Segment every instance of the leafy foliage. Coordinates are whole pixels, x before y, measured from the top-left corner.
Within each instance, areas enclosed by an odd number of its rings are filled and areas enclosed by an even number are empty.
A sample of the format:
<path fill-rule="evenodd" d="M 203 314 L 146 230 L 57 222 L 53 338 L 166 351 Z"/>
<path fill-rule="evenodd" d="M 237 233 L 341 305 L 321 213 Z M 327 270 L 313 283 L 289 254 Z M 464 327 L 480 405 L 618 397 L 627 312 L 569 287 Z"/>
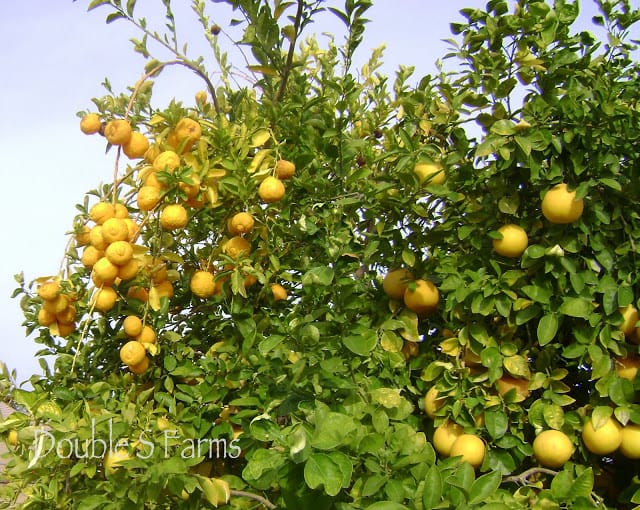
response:
<path fill-rule="evenodd" d="M 2 394 L 23 410 L 0 424 L 0 432 L 18 430 L 2 490 L 8 502 L 21 490 L 28 496 L 25 508 L 255 508 L 256 504 L 280 508 L 394 510 L 444 508 L 619 508 L 640 501 L 639 463 L 617 453 L 603 458 L 590 453 L 579 439 L 584 420 L 602 423 L 612 415 L 622 424 L 640 424 L 637 375 L 630 380 L 615 371 L 617 359 L 638 354 L 636 324 L 624 335 L 622 310 L 640 297 L 635 247 L 640 243 L 638 169 L 640 126 L 638 68 L 628 34 L 640 16 L 627 2 L 598 2 L 602 15 L 594 20 L 610 34 L 606 45 L 587 32 L 573 33 L 579 2 L 519 0 L 510 11 L 506 1 L 490 0 L 485 9 L 462 9 L 463 21 L 452 24 L 452 70 L 416 79 L 410 67 L 400 67 L 394 82 L 377 72 L 383 55 L 376 50 L 362 70 L 352 70 L 352 57 L 364 36 L 369 0 L 347 0 L 343 8 L 314 1 L 227 0 L 243 33 L 237 44 L 250 50 L 248 70 L 256 78 L 249 88 L 234 84 L 234 69 L 220 49 L 203 1 L 191 2 L 210 43 L 220 78 L 216 87 L 203 57 L 192 59 L 179 41 L 170 1 L 164 1 L 166 29 L 159 33 L 135 15 L 135 1 L 93 0 L 88 9 L 107 7 L 107 22 L 125 19 L 142 30 L 133 47 L 149 60 L 143 77 L 126 93 L 93 99 L 102 119 L 127 118 L 153 142 L 145 161 L 123 165 L 116 147 L 117 180 L 89 192 L 73 224 L 76 235 L 89 222 L 90 206 L 98 200 L 123 202 L 140 226 L 136 256 L 145 266 L 134 279 L 117 283 L 118 303 L 101 315 L 91 303 L 91 270 L 83 266 L 78 245 L 71 242 L 60 277 L 64 293 L 73 297 L 79 318 L 77 330 L 63 337 L 37 323 L 42 300 L 28 283 L 18 280 L 27 331 L 39 330 L 40 355 L 55 355 L 54 367 L 32 381 L 33 391 L 18 390 L 5 373 Z M 437 285 L 441 300 L 436 314 L 420 315 L 383 292 L 382 276 L 399 266 Z M 211 102 L 200 99 L 192 106 L 174 102 L 159 110 L 152 102 L 152 84 L 167 65 L 183 65 L 203 78 Z M 481 467 L 438 455 L 431 444 L 434 428 L 450 420 L 483 439 L 487 448 Z M 138 376 L 122 365 L 117 352 L 127 340 L 121 323 L 133 313 L 157 330 L 159 341 L 148 348 L 152 366 Z M 558 471 L 540 468 L 532 454 L 533 438 L 542 429 L 562 429 L 576 446 L 571 461 Z M 542 216 L 541 201 L 548 188 L 566 182 L 584 202 L 584 214 L 571 224 L 553 224 Z M 179 167 L 156 172 L 163 189 L 161 206 L 143 212 L 136 201 L 153 156 L 169 148 L 181 154 Z M 345 43 L 322 46 L 312 37 L 301 38 L 322 10 L 329 10 L 349 28 Z M 500 225 L 515 223 L 527 232 L 529 243 L 521 257 L 503 258 L 491 249 Z M 259 186 L 283 158 L 296 164 L 282 201 L 264 203 L 258 196 Z M 252 213 L 256 227 L 244 236 L 251 249 L 233 257 L 227 249 L 229 219 L 240 210 Z M 125 439 L 129 459 L 112 470 L 93 448 L 99 438 Z M 158 221 L 163 203 L 186 203 L 190 220 L 185 228 L 167 233 Z M 195 270 L 214 270 L 221 291 L 199 299 L 189 285 Z M 172 142 L 172 135 L 183 118 L 195 119 L 203 132 L 196 144 Z M 424 180 L 413 171 L 419 161 L 442 166 L 447 181 Z M 433 419 L 425 417 L 423 396 L 434 387 L 439 398 Z M 161 294 L 154 273 L 166 269 L 173 295 Z M 152 57 L 151 42 L 173 55 L 164 62 Z M 524 389 L 500 390 L 506 378 L 524 381 Z M 289 297 L 277 301 L 269 285 L 283 284 Z M 143 287 L 149 298 L 131 293 Z M 62 449 L 44 454 L 53 443 Z"/>

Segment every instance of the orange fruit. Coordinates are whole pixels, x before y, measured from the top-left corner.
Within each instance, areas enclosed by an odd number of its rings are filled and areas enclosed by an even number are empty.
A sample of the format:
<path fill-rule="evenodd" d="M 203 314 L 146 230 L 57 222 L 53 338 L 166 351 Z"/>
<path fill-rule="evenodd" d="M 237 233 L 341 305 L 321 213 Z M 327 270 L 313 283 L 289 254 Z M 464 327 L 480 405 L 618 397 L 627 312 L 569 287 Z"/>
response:
<path fill-rule="evenodd" d="M 598 455 L 607 455 L 613 453 L 620 446 L 622 439 L 622 427 L 617 420 L 610 418 L 600 427 L 595 429 L 591 418 L 589 418 L 583 426 L 582 435 L 582 439 L 587 449 L 591 452 Z"/>
<path fill-rule="evenodd" d="M 56 319 L 59 324 L 69 325 L 74 323 L 76 318 L 77 313 L 76 309 L 73 305 L 69 304 L 63 311 L 56 314 Z"/>
<path fill-rule="evenodd" d="M 144 325 L 139 335 L 136 336 L 135 339 L 138 342 L 142 344 L 148 343 L 151 344 L 155 344 L 157 340 L 156 334 L 153 328 L 148 325 Z"/>
<path fill-rule="evenodd" d="M 173 285 L 168 281 L 166 280 L 161 282 L 154 285 L 153 287 L 159 298 L 166 297 L 170 300 L 174 295 L 174 290 Z"/>
<path fill-rule="evenodd" d="M 404 297 L 404 302 L 406 307 L 420 315 L 428 315 L 436 310 L 439 302 L 439 292 L 436 286 L 432 282 L 425 280 L 419 279 L 415 281 L 415 288 L 413 291 L 410 286 L 405 290 Z"/>
<path fill-rule="evenodd" d="M 94 204 L 89 211 L 89 218 L 93 221 L 98 225 L 102 225 L 105 221 L 115 216 L 115 209 L 112 203 L 106 202 L 99 202 Z"/>
<path fill-rule="evenodd" d="M 436 428 L 433 437 L 433 445 L 437 452 L 444 456 L 449 456 L 454 443 L 464 432 L 463 427 L 453 422 L 447 421 Z"/>
<path fill-rule="evenodd" d="M 286 290 L 282 285 L 275 283 L 270 286 L 270 289 L 272 293 L 274 301 L 277 301 L 286 300 L 288 295 Z"/>
<path fill-rule="evenodd" d="M 207 92 L 202 90 L 197 92 L 196 91 L 195 97 L 196 103 L 201 104 L 206 104 L 208 99 Z"/>
<path fill-rule="evenodd" d="M 244 238 L 240 236 L 235 236 L 230 239 L 223 245 L 223 252 L 232 258 L 236 259 L 242 256 L 249 256 L 251 252 L 251 246 L 249 242 Z"/>
<path fill-rule="evenodd" d="M 132 132 L 130 137 L 128 141 L 123 144 L 122 148 L 125 155 L 130 159 L 138 159 L 144 157 L 145 153 L 149 148 L 149 142 L 147 138 L 142 133 L 136 132 Z"/>
<path fill-rule="evenodd" d="M 181 118 L 178 122 L 173 130 L 169 135 L 167 140 L 169 144 L 177 150 L 184 142 L 183 152 L 189 151 L 201 137 L 202 131 L 200 124 L 196 121 L 190 118 Z"/>
<path fill-rule="evenodd" d="M 583 212 L 584 207 L 584 203 L 582 199 L 576 200 L 576 191 L 569 191 L 566 183 L 560 183 L 548 190 L 542 201 L 542 212 L 546 219 L 552 223 L 559 224 L 568 224 L 573 222 L 580 218 Z"/>
<path fill-rule="evenodd" d="M 104 240 L 103 233 L 102 235 L 103 230 L 102 226 L 96 224 L 91 230 L 89 234 L 90 238 L 90 245 L 99 250 L 100 251 L 104 251 L 109 244 Z"/>
<path fill-rule="evenodd" d="M 91 245 L 84 248 L 81 259 L 81 263 L 87 268 L 92 268 L 98 260 L 104 256 L 104 252 L 98 249 Z"/>
<path fill-rule="evenodd" d="M 90 232 L 91 228 L 84 224 L 80 230 L 75 233 L 76 246 L 79 247 L 85 246 L 90 243 Z"/>
<path fill-rule="evenodd" d="M 121 347 L 120 352 L 120 358 L 123 363 L 129 366 L 132 365 L 136 365 L 143 361 L 146 356 L 146 352 L 145 348 L 143 344 L 134 340 L 132 340 L 127 342 Z"/>
<path fill-rule="evenodd" d="M 533 443 L 533 449 L 534 455 L 539 463 L 545 467 L 554 468 L 560 468 L 570 459 L 574 449 L 573 443 L 569 437 L 561 431 L 555 430 L 545 430 L 536 436 Z"/>
<path fill-rule="evenodd" d="M 450 453 L 451 458 L 461 456 L 463 462 L 467 462 L 477 469 L 483 462 L 486 451 L 486 447 L 484 441 L 479 437 L 473 434 L 462 434 L 456 438 L 451 446 Z"/>
<path fill-rule="evenodd" d="M 520 257 L 526 249 L 528 245 L 528 236 L 524 229 L 517 225 L 513 224 L 507 224 L 500 227 L 497 231 L 502 235 L 502 239 L 493 239 L 493 247 L 496 253 L 505 257 L 512 258 Z"/>
<path fill-rule="evenodd" d="M 526 399 L 530 395 L 529 385 L 529 381 L 525 379 L 520 379 L 505 375 L 496 381 L 497 388 L 500 395 L 503 396 L 514 388 L 517 396 L 515 401 L 521 401 Z"/>
<path fill-rule="evenodd" d="M 127 143 L 131 137 L 132 133 L 131 125 L 127 120 L 121 119 L 114 119 L 106 123 L 104 130 L 104 135 L 108 142 L 113 145 L 123 145 Z"/>
<path fill-rule="evenodd" d="M 148 290 L 143 287 L 139 286 L 131 286 L 127 292 L 127 298 L 144 302 L 147 302 L 149 297 Z"/>
<path fill-rule="evenodd" d="M 188 214 L 185 208 L 180 204 L 170 204 L 163 208 L 160 217 L 160 223 L 163 228 L 167 230 L 174 230 L 184 228 L 188 222 Z"/>
<path fill-rule="evenodd" d="M 160 153 L 154 160 L 152 165 L 155 171 L 164 171 L 172 174 L 174 170 L 180 166 L 180 157 L 175 151 L 168 150 Z"/>
<path fill-rule="evenodd" d="M 143 324 L 142 320 L 138 317 L 134 315 L 129 315 L 124 319 L 123 324 L 123 329 L 126 335 L 130 337 L 136 337 L 141 334 L 143 328 Z"/>
<path fill-rule="evenodd" d="M 80 128 L 83 133 L 88 135 L 97 133 L 100 131 L 102 123 L 99 115 L 95 113 L 90 113 L 83 116 L 80 122 Z"/>
<path fill-rule="evenodd" d="M 285 194 L 285 187 L 281 180 L 272 176 L 267 176 L 260 184 L 258 190 L 258 194 L 263 201 L 267 203 L 273 203 L 281 200 Z"/>
<path fill-rule="evenodd" d="M 282 180 L 290 179 L 294 176 L 296 169 L 295 164 L 292 162 L 283 159 L 276 162 L 275 171 L 277 177 Z"/>
<path fill-rule="evenodd" d="M 636 356 L 629 356 L 622 358 L 616 358 L 616 370 L 618 377 L 627 379 L 632 382 L 636 377 L 638 370 L 640 367 L 640 358 Z"/>
<path fill-rule="evenodd" d="M 142 186 L 138 192 L 137 199 L 137 204 L 140 211 L 150 211 L 157 206 L 161 199 L 161 191 L 157 188 L 153 186 L 148 186 L 144 185 L 146 186 Z"/>
<path fill-rule="evenodd" d="M 158 177 L 158 172 L 154 171 L 150 171 L 144 178 L 144 186 L 151 186 L 156 188 L 160 190 L 164 189 L 168 186 L 164 182 L 160 181 Z"/>
<path fill-rule="evenodd" d="M 129 231 L 126 221 L 123 219 L 115 217 L 108 219 L 103 223 L 101 233 L 103 239 L 107 244 L 128 239 Z"/>
<path fill-rule="evenodd" d="M 140 363 L 135 365 L 131 365 L 128 367 L 130 371 L 137 375 L 140 375 L 147 371 L 150 365 L 149 358 L 145 356 L 145 357 Z"/>
<path fill-rule="evenodd" d="M 441 164 L 437 163 L 419 162 L 414 167 L 414 172 L 418 177 L 420 184 L 427 182 L 427 185 L 431 184 L 442 185 L 446 180 L 446 174 Z"/>
<path fill-rule="evenodd" d="M 127 240 L 130 242 L 134 242 L 139 232 L 140 227 L 139 226 L 136 222 L 136 221 L 131 218 L 127 218 L 124 220 L 127 226 L 128 231 L 128 235 Z"/>
<path fill-rule="evenodd" d="M 99 259 L 94 265 L 92 271 L 92 280 L 97 287 L 104 285 L 109 286 L 114 282 L 118 275 L 118 266 L 114 265 L 106 256 Z"/>
<path fill-rule="evenodd" d="M 133 258 L 123 265 L 119 266 L 118 271 L 118 276 L 121 280 L 126 281 L 133 279 L 137 274 L 139 270 L 141 265 L 139 261 Z"/>
<path fill-rule="evenodd" d="M 44 300 L 42 307 L 49 312 L 55 314 L 62 313 L 69 304 L 69 300 L 67 296 L 61 294 L 52 300 Z"/>
<path fill-rule="evenodd" d="M 56 322 L 56 314 L 49 311 L 44 308 L 41 308 L 38 313 L 37 320 L 39 325 L 46 327 Z"/>
<path fill-rule="evenodd" d="M 93 297 L 92 302 L 92 306 L 97 310 L 101 312 L 106 313 L 114 307 L 117 300 L 117 294 L 115 290 L 111 287 L 107 286 L 97 290 Z"/>
<path fill-rule="evenodd" d="M 115 218 L 126 220 L 129 216 L 129 212 L 127 206 L 124 204 L 119 202 L 115 204 L 114 209 L 115 214 L 114 215 Z"/>
<path fill-rule="evenodd" d="M 62 337 L 66 337 L 73 333 L 76 329 L 76 327 L 75 323 L 67 324 L 62 323 L 57 321 L 56 326 L 58 332 L 58 336 Z"/>
<path fill-rule="evenodd" d="M 403 299 L 408 283 L 413 280 L 413 275 L 408 269 L 400 268 L 388 272 L 385 276 L 382 283 L 384 292 L 392 299 L 401 300 Z"/>
<path fill-rule="evenodd" d="M 201 270 L 195 272 L 191 278 L 190 283 L 190 288 L 193 294 L 201 298 L 208 298 L 215 294 L 216 288 L 213 272 Z"/>
<path fill-rule="evenodd" d="M 640 425 L 634 424 L 628 424 L 622 428 L 621 434 L 622 438 L 619 450 L 621 454 L 630 459 L 640 459 Z"/>
<path fill-rule="evenodd" d="M 60 292 L 60 284 L 57 280 L 52 280 L 40 284 L 37 290 L 37 293 L 40 298 L 50 301 L 55 299 L 59 296 Z"/>
<path fill-rule="evenodd" d="M 234 235 L 242 234 L 250 232 L 253 230 L 255 222 L 253 217 L 250 213 L 246 212 L 239 212 L 234 215 L 228 222 L 228 229 L 231 234 Z"/>
<path fill-rule="evenodd" d="M 111 243 L 107 248 L 105 252 L 105 255 L 108 260 L 115 265 L 119 266 L 123 266 L 127 264 L 132 260 L 133 254 L 133 247 L 128 241 L 120 240 Z M 137 265 L 136 270 L 137 272 Z"/>

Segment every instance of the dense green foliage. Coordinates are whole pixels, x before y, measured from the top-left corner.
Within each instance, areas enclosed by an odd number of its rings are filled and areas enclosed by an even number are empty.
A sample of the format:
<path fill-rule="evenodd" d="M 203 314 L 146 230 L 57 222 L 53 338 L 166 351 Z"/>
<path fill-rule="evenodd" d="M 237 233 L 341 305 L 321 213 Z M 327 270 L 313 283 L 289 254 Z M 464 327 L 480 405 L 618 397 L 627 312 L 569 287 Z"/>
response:
<path fill-rule="evenodd" d="M 213 52 L 193 60 L 184 53 L 168 0 L 165 31 L 158 33 L 134 14 L 135 1 L 95 0 L 89 5 L 108 11 L 108 21 L 129 20 L 142 30 L 134 48 L 148 58 L 145 77 L 124 94 L 112 92 L 93 101 L 103 121 L 125 117 L 160 150 L 170 148 L 170 133 L 184 116 L 198 121 L 203 138 L 183 155 L 179 169 L 157 174 L 166 187 L 162 203 L 187 203 L 190 220 L 185 228 L 168 234 L 159 224 L 159 209 L 138 212 L 136 200 L 146 162 L 119 161 L 118 180 L 89 192 L 73 224 L 79 233 L 95 201 L 118 198 L 142 226 L 137 256 L 166 265 L 174 294 L 168 299 L 152 291 L 148 301 L 127 297 L 131 287 L 154 288 L 148 273 L 117 284 L 118 304 L 102 315 L 91 306 L 91 271 L 80 263 L 81 250 L 71 242 L 62 274 L 64 292 L 75 299 L 79 319 L 76 331 L 63 338 L 38 325 L 39 299 L 35 286 L 19 281 L 27 331 L 38 331 L 43 355 L 56 355 L 52 370 L 32 379 L 33 391 L 18 390 L 5 373 L 1 393 L 25 411 L 0 424 L 0 431 L 19 430 L 0 495 L 28 494 L 25 508 L 257 508 L 261 504 L 289 509 L 572 508 L 625 508 L 640 503 L 639 462 L 616 453 L 602 457 L 587 451 L 579 435 L 588 416 L 597 424 L 613 415 L 622 424 L 640 424 L 639 377 L 629 380 L 616 374 L 616 359 L 638 354 L 637 336 L 620 332 L 621 310 L 640 298 L 636 251 L 639 241 L 640 86 L 630 31 L 640 16 L 627 2 L 598 1 L 602 15 L 594 21 L 609 35 L 606 42 L 572 28 L 579 10 L 578 1 L 489 1 L 485 9 L 462 9 L 441 75 L 414 77 L 410 67 L 401 67 L 394 81 L 378 73 L 382 52 L 376 51 L 363 69 L 352 69 L 353 56 L 364 36 L 369 0 L 337 2 L 231 0 L 254 81 L 247 87 L 238 85 L 201 0 L 192 1 Z M 441 298 L 437 312 L 420 316 L 382 291 L 383 275 L 400 266 L 437 285 Z M 155 106 L 151 87 L 168 65 L 185 66 L 204 78 L 210 100 Z M 450 419 L 484 440 L 488 449 L 481 467 L 438 455 L 431 444 L 434 428 Z M 141 315 L 159 333 L 147 372 L 135 376 L 120 362 L 119 349 L 126 341 L 121 322 L 129 314 Z M 541 469 L 532 453 L 533 439 L 543 429 L 562 429 L 576 446 L 570 461 L 558 470 Z M 582 217 L 568 224 L 552 224 L 540 212 L 546 190 L 563 181 L 585 201 Z M 94 438 L 128 438 L 132 460 L 111 472 L 82 445 Z M 228 218 L 243 209 L 254 216 L 257 226 L 247 235 L 252 252 L 235 259 L 225 252 Z M 258 196 L 258 186 L 281 158 L 296 163 L 283 200 L 266 205 Z M 348 38 L 323 46 L 305 33 L 322 10 L 330 10 L 348 26 Z M 521 257 L 505 258 L 492 250 L 499 226 L 512 223 L 525 229 L 530 243 Z M 224 291 L 204 300 L 193 295 L 189 281 L 197 269 L 215 268 Z M 413 169 L 418 162 L 440 163 L 446 183 L 421 182 Z M 504 375 L 528 381 L 528 394 L 499 393 L 497 383 Z M 227 446 L 226 454 L 195 455 L 193 441 L 205 438 Z M 442 400 L 433 420 L 425 415 L 423 396 L 434 386 Z M 69 455 L 43 454 L 42 424 Z M 277 302 L 269 287 L 280 282 L 290 294 Z M 199 182 L 198 196 L 189 203 L 185 188 Z M 211 65 L 221 74 L 212 85 Z M 154 52 L 172 55 L 162 61 Z"/>

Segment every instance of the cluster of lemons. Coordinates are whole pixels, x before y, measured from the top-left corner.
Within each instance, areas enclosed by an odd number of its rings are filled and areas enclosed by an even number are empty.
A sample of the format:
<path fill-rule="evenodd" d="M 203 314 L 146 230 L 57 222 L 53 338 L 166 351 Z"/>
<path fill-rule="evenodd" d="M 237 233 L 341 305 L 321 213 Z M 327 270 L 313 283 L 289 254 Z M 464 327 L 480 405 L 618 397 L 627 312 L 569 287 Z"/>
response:
<path fill-rule="evenodd" d="M 130 159 L 143 159 L 135 169 L 137 176 L 136 188 L 128 206 L 116 200 L 101 200 L 89 209 L 87 221 L 75 233 L 76 248 L 82 248 L 80 261 L 91 273 L 93 288 L 89 310 L 107 314 L 114 308 L 119 299 L 135 299 L 153 307 L 163 298 L 171 299 L 174 294 L 173 283 L 181 277 L 161 255 L 149 256 L 147 247 L 135 244 L 144 225 L 155 217 L 163 231 L 170 232 L 184 229 L 190 221 L 189 208 L 200 209 L 206 204 L 208 183 L 203 183 L 195 157 L 191 152 L 201 139 L 202 129 L 199 121 L 186 117 L 180 119 L 159 143 L 151 144 L 145 135 L 134 130 L 127 119 L 113 119 L 106 122 L 96 113 L 88 113 L 80 120 L 80 130 L 86 134 L 101 134 L 111 146 L 116 146 Z M 66 337 L 75 330 L 76 312 L 70 292 L 61 292 L 60 279 L 49 279 L 37 288 L 42 304 L 38 317 L 40 325 L 49 327 L 52 334 Z M 120 351 L 120 359 L 134 374 L 144 373 L 150 365 L 148 354 L 156 353 L 157 334 L 146 321 L 146 311 L 143 318 L 130 314 L 123 319 L 124 342 Z M 236 261 L 251 254 L 251 236 L 256 221 L 249 211 L 239 211 L 228 220 L 226 227 L 229 235 L 221 245 L 221 252 Z M 284 182 L 295 175 L 296 168 L 292 162 L 281 159 L 275 164 L 272 174 L 261 179 L 257 193 L 262 203 L 273 204 L 283 199 L 286 191 Z M 190 276 L 190 289 L 195 298 L 206 299 L 221 293 L 225 282 L 229 277 L 208 263 Z M 192 167 L 188 182 L 178 182 L 180 193 L 172 193 L 161 173 L 173 175 L 184 166 Z M 287 300 L 287 290 L 281 285 L 273 282 L 270 287 L 274 301 Z M 244 280 L 245 289 L 258 281 L 252 274 L 245 274 Z M 198 103 L 206 102 L 206 94 L 200 92 L 195 96 Z M 227 264 L 221 270 L 229 272 L 234 266 Z"/>

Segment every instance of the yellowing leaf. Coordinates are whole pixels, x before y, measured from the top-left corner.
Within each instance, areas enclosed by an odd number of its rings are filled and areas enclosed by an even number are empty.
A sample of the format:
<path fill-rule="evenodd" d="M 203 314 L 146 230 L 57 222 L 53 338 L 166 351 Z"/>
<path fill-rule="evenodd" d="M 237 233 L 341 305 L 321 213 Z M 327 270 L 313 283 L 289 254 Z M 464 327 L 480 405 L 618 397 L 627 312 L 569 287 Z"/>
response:
<path fill-rule="evenodd" d="M 221 504 L 225 504 L 229 502 L 231 494 L 228 482 L 217 478 L 209 478 L 199 475 L 197 475 L 198 482 L 206 500 L 215 507 Z"/>
<path fill-rule="evenodd" d="M 266 157 L 272 153 L 271 149 L 261 149 L 252 159 L 246 171 L 251 174 L 255 173 L 261 166 Z"/>
<path fill-rule="evenodd" d="M 264 145 L 268 141 L 271 136 L 270 130 L 265 129 L 260 129 L 254 133 L 251 138 L 251 147 L 258 147 Z"/>
<path fill-rule="evenodd" d="M 149 292 L 149 296 L 148 301 L 150 307 L 155 311 L 159 311 L 161 308 L 161 298 L 159 293 L 156 287 L 152 287 Z"/>

